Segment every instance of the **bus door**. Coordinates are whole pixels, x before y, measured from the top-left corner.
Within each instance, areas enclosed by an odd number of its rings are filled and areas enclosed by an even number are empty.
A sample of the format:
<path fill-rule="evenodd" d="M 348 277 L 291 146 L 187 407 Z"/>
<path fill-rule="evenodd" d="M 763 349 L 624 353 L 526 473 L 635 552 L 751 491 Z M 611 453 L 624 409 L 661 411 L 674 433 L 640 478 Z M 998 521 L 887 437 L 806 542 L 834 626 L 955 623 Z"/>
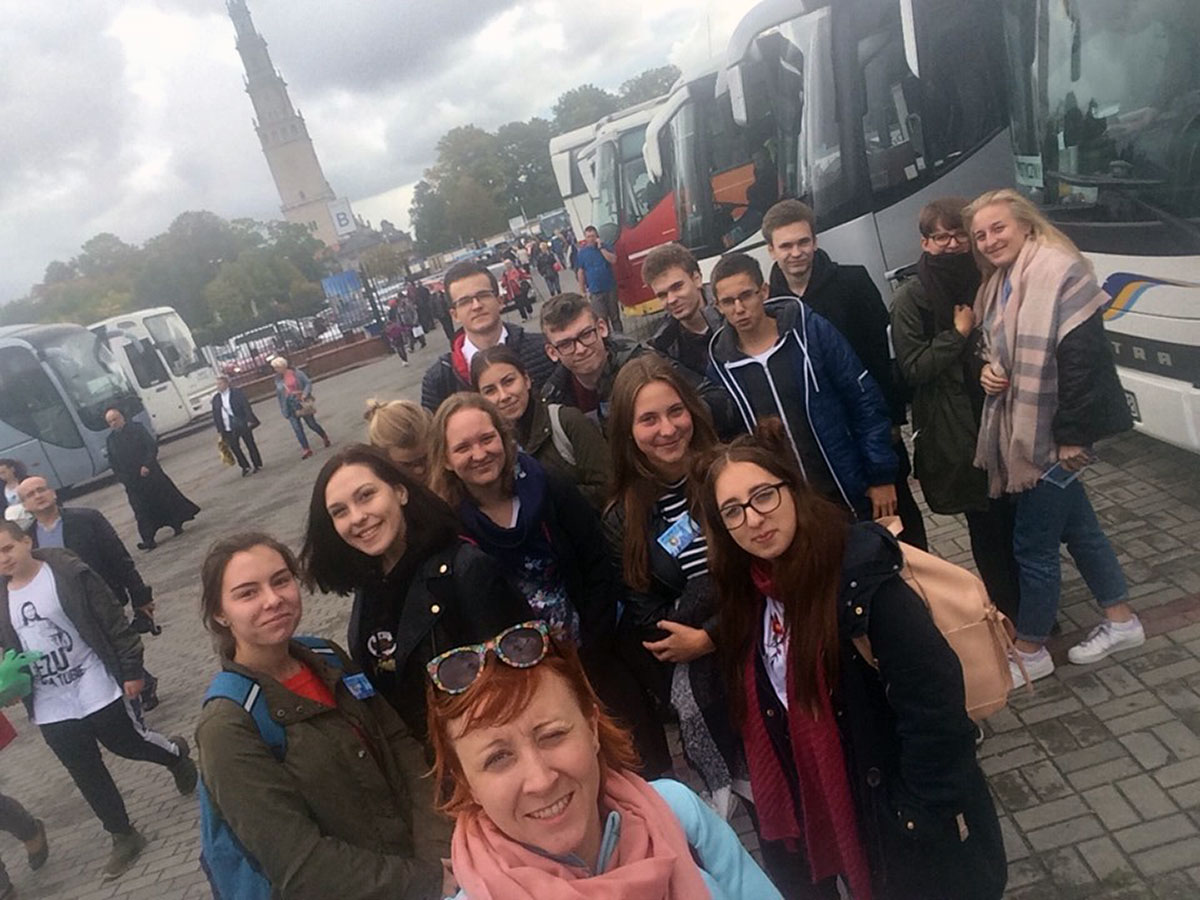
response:
<path fill-rule="evenodd" d="M 0 450 L 26 463 L 31 473 L 43 476 L 54 486 L 63 486 L 86 480 L 96 475 L 96 466 L 85 444 L 75 420 L 61 393 L 27 346 L 0 346 Z"/>
<path fill-rule="evenodd" d="M 161 434 L 186 426 L 192 418 L 185 399 L 181 395 L 150 339 L 139 339 L 127 334 L 122 334 L 114 341 L 110 341 L 110 345 L 124 370 L 138 391 L 156 433 Z"/>

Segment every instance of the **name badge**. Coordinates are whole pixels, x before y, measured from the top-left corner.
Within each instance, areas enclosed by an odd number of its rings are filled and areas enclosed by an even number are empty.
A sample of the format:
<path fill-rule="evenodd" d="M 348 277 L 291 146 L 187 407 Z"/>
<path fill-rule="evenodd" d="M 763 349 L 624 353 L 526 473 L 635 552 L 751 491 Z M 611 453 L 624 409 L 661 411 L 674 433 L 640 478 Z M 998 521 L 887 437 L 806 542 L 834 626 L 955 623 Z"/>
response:
<path fill-rule="evenodd" d="M 375 695 L 376 691 L 367 677 L 361 673 L 351 675 L 347 675 L 342 679 L 343 683 L 355 699 L 364 700 Z"/>
<path fill-rule="evenodd" d="M 673 557 L 678 557 L 695 539 L 700 534 L 700 528 L 686 511 L 682 516 L 658 536 L 657 540 L 661 547 Z"/>

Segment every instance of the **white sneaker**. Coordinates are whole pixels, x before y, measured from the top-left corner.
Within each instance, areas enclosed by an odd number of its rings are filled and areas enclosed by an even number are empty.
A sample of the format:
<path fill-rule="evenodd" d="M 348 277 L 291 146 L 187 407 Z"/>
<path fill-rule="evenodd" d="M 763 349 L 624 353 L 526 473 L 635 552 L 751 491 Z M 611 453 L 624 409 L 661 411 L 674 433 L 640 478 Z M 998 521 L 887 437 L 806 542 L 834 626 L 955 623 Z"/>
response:
<path fill-rule="evenodd" d="M 1071 663 L 1078 664 L 1088 664 L 1100 661 L 1115 651 L 1141 646 L 1145 641 L 1145 633 L 1139 619 L 1135 615 L 1129 623 L 1116 623 L 1106 620 L 1091 630 L 1086 639 L 1070 649 L 1067 655 Z"/>
<path fill-rule="evenodd" d="M 1046 648 L 1042 647 L 1035 653 L 1027 654 L 1019 650 L 1013 651 L 1019 654 L 1030 682 L 1037 681 L 1054 673 L 1055 667 L 1052 657 Z M 1016 660 L 1010 657 L 1009 663 L 1014 689 L 1022 687 L 1026 684 L 1026 678 Z"/>

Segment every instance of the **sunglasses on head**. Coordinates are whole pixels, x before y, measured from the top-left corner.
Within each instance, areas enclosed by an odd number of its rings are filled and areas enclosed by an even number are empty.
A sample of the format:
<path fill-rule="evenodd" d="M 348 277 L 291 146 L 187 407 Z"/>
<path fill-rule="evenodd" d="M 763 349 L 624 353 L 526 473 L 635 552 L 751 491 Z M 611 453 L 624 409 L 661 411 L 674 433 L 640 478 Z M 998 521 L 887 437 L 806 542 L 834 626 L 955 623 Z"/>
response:
<path fill-rule="evenodd" d="M 511 626 L 485 642 L 457 647 L 439 655 L 427 663 L 427 671 L 435 687 L 446 693 L 457 694 L 464 692 L 474 683 L 482 672 L 488 651 L 492 651 L 500 661 L 514 668 L 529 668 L 542 661 L 549 651 L 550 629 L 544 620 L 531 620 Z"/>

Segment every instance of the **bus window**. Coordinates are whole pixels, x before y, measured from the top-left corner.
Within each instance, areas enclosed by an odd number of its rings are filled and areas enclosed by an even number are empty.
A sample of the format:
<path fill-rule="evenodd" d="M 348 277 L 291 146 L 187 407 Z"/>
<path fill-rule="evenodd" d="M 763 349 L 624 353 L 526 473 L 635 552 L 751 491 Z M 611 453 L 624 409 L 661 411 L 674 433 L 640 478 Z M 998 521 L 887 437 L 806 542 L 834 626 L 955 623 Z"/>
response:
<path fill-rule="evenodd" d="M 146 339 L 140 340 L 132 339 L 124 347 L 124 351 L 128 360 L 138 386 L 142 388 L 154 387 L 168 381 L 169 377 L 163 365 L 150 340 Z"/>
<path fill-rule="evenodd" d="M 86 330 L 63 332 L 35 339 L 43 358 L 54 372 L 71 401 L 85 428 L 96 433 L 107 429 L 104 417 L 105 409 L 115 402 L 128 398 L 130 391 L 127 381 L 117 368 L 110 352 L 96 335 Z"/>
<path fill-rule="evenodd" d="M 68 449 L 82 448 L 85 444 L 60 394 L 31 352 L 23 347 L 0 348 L 0 419 L 15 429 L 34 438 Z"/>
<path fill-rule="evenodd" d="M 996 74 L 1004 70 L 994 37 L 1001 27 L 994 4 L 957 0 L 933 0 L 913 6 L 919 77 L 911 71 L 906 57 L 899 4 L 892 0 L 884 3 L 863 4 L 858 29 L 858 58 L 863 80 L 864 111 L 861 125 L 876 209 L 886 207 L 921 188 L 1005 126 L 1005 111 L 1001 81 Z"/>
<path fill-rule="evenodd" d="M 636 225 L 649 212 L 662 196 L 661 186 L 650 178 L 642 151 L 645 140 L 645 126 L 625 132 L 620 135 L 618 149 L 620 158 L 622 191 L 626 213 L 625 220 L 622 224 L 626 226 Z"/>
<path fill-rule="evenodd" d="M 144 323 L 173 375 L 180 377 L 205 367 L 206 363 L 198 352 L 189 330 L 176 312 L 171 312 L 146 317 Z"/>

